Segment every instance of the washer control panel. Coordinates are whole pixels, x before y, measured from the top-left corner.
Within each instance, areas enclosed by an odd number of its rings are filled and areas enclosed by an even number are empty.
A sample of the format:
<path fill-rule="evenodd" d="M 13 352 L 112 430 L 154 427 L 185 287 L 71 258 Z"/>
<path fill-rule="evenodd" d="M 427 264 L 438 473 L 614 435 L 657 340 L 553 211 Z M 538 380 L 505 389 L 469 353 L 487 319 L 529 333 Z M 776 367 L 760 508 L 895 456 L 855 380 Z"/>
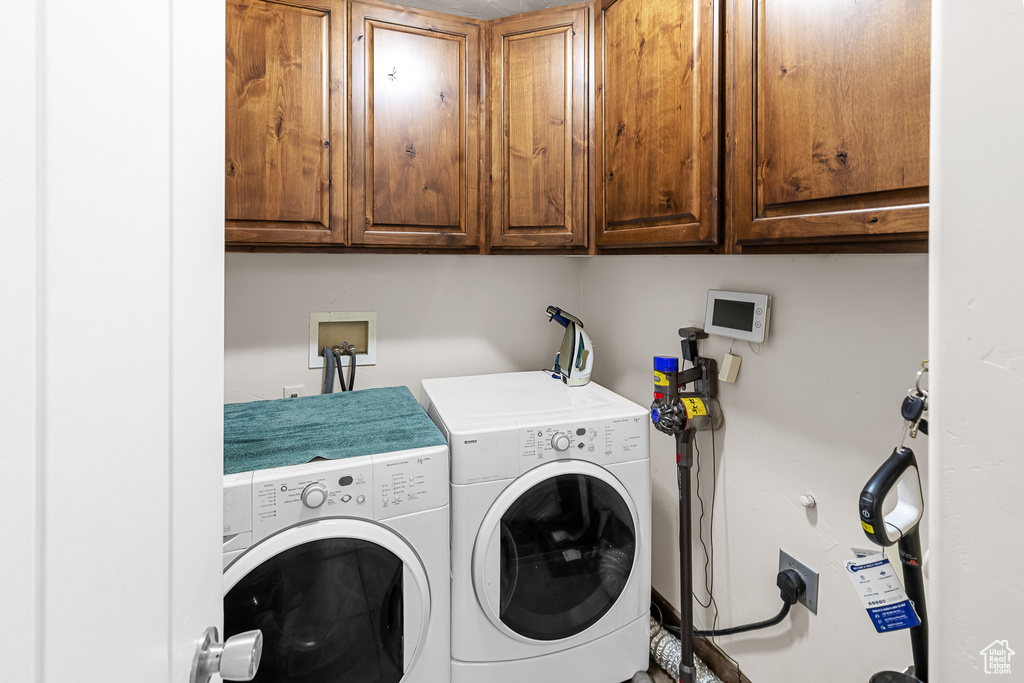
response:
<path fill-rule="evenodd" d="M 373 462 L 367 457 L 361 464 L 348 463 L 342 469 L 337 462 L 312 463 L 304 465 L 258 471 L 254 473 L 252 486 L 253 524 L 254 540 L 259 540 L 281 529 L 307 520 L 330 516 L 373 517 L 373 508 L 369 503 L 373 479 Z M 293 476 L 283 476 L 293 472 Z"/>
<path fill-rule="evenodd" d="M 252 528 L 254 542 L 292 525 L 324 517 L 350 517 L 382 519 L 438 507 L 447 503 L 447 448 L 432 447 L 337 461 L 327 461 L 253 472 L 252 477 Z"/>
<path fill-rule="evenodd" d="M 408 452 L 387 456 L 375 456 L 374 469 L 374 495 L 375 519 L 383 519 L 436 507 L 447 502 L 447 459 L 434 453 L 422 452 L 412 455 Z"/>
<path fill-rule="evenodd" d="M 519 429 L 520 472 L 524 472 L 546 461 L 565 459 L 581 459 L 604 464 L 640 459 L 649 457 L 649 433 L 646 414 L 635 416 L 571 424 L 558 424 Z"/>

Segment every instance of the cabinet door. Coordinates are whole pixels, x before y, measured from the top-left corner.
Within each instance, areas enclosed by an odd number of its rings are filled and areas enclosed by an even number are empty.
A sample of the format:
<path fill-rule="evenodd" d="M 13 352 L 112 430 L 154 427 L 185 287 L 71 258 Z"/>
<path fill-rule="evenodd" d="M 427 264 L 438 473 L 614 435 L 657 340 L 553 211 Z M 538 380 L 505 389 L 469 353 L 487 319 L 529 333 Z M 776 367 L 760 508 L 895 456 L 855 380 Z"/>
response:
<path fill-rule="evenodd" d="M 340 0 L 303 3 L 321 7 L 302 7 L 258 0 L 228 0 L 226 20 L 226 119 L 225 200 L 226 235 L 228 243 L 315 243 L 344 241 L 343 155 L 331 146 L 342 139 L 342 122 L 344 3 Z"/>
<path fill-rule="evenodd" d="M 598 246 L 665 244 L 708 246 L 717 244 L 716 197 L 716 91 L 714 73 L 715 36 L 712 0 L 605 0 L 599 25 L 599 49 L 602 55 L 599 78 L 598 133 L 601 144 L 598 190 Z"/>
<path fill-rule="evenodd" d="M 735 133 L 727 147 L 728 222 L 739 250 L 754 250 L 775 244 L 847 242 L 858 241 L 872 249 L 905 249 L 914 237 L 924 249 L 928 218 L 930 0 L 772 0 L 731 0 L 726 18 L 731 38 L 727 50 L 727 129 Z"/>
<path fill-rule="evenodd" d="M 491 22 L 490 29 L 491 187 L 490 234 L 492 247 L 561 247 L 586 246 L 588 223 L 588 173 L 590 82 L 588 66 L 590 28 L 587 7 L 547 10 L 524 17 Z"/>
<path fill-rule="evenodd" d="M 479 22 L 457 17 L 354 2 L 351 11 L 351 224 L 354 244 L 415 247 L 466 247 L 478 244 L 480 220 L 480 64 L 482 59 Z"/>

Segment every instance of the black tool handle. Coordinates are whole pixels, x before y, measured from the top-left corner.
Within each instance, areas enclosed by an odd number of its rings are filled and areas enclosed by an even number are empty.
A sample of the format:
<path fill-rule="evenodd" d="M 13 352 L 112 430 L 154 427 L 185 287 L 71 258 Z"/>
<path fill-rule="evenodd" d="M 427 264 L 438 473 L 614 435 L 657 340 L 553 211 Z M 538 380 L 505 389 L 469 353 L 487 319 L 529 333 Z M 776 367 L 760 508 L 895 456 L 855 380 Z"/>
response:
<path fill-rule="evenodd" d="M 883 511 L 883 504 L 887 495 L 897 484 L 902 476 L 908 469 L 917 467 L 916 457 L 910 448 L 898 447 L 867 482 L 860 495 L 859 505 L 862 527 L 870 540 L 879 545 L 885 547 L 893 545 L 898 539 L 890 539 L 886 532 L 885 515 Z M 904 533 L 910 530 L 899 530 Z"/>

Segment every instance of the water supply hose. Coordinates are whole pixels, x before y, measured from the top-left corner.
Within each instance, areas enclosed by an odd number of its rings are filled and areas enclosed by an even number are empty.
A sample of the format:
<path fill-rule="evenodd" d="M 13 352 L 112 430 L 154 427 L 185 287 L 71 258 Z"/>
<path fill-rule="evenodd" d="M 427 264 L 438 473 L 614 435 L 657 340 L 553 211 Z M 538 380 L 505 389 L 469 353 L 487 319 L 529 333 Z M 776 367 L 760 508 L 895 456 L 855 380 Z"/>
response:
<path fill-rule="evenodd" d="M 650 653 L 655 662 L 675 680 L 679 681 L 679 669 L 682 656 L 680 641 L 666 630 L 662 626 L 655 618 L 650 617 Z M 721 679 L 717 677 L 699 657 L 694 655 L 695 683 L 722 683 Z"/>
<path fill-rule="evenodd" d="M 341 391 L 344 392 L 348 390 L 343 373 L 343 368 L 341 360 L 341 348 L 337 346 L 332 348 L 332 353 L 334 358 L 334 362 L 337 368 L 338 378 Z"/>
<path fill-rule="evenodd" d="M 332 394 L 334 389 L 335 357 L 329 347 L 325 346 L 322 352 L 324 358 L 325 368 L 325 372 L 321 394 Z"/>
<path fill-rule="evenodd" d="M 347 387 L 350 391 L 354 390 L 354 384 L 357 360 L 357 354 L 354 346 L 346 346 L 343 350 L 350 358 Z M 340 365 L 339 367 L 339 374 L 340 372 Z"/>

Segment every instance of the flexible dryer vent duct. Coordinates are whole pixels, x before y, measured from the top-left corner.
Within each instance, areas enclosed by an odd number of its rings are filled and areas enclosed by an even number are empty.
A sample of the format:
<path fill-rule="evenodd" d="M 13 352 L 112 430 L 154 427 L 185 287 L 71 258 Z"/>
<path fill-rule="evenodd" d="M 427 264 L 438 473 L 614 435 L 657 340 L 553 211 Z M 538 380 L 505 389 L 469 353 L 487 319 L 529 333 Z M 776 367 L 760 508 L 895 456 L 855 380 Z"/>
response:
<path fill-rule="evenodd" d="M 679 669 L 681 658 L 681 648 L 680 641 L 664 629 L 657 620 L 652 617 L 650 621 L 650 652 L 653 659 L 675 680 L 679 680 Z M 700 658 L 694 656 L 696 683 L 722 683 L 721 679 L 716 676 Z"/>

